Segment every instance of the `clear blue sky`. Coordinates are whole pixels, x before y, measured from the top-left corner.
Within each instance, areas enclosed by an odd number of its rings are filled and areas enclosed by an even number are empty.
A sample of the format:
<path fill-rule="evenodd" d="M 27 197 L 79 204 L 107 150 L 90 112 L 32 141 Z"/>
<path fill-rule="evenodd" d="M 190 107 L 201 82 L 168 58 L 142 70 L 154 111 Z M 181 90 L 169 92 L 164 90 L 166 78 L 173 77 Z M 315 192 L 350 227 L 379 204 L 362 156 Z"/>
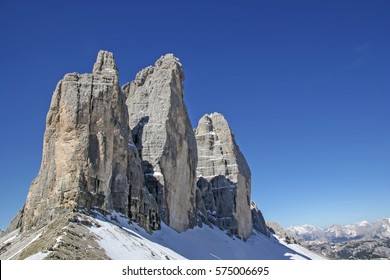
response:
<path fill-rule="evenodd" d="M 322 226 L 334 223 L 344 224 L 361 220 L 377 220 L 390 214 L 390 2 L 385 0 L 355 1 L 332 0 L 282 1 L 241 0 L 199 1 L 22 1 L 0 0 L 0 79 L 1 83 L 0 122 L 1 127 L 0 148 L 0 228 L 4 228 L 24 202 L 31 182 L 39 170 L 46 115 L 56 83 L 68 72 L 90 73 L 98 51 L 104 49 L 114 52 L 120 72 L 121 84 L 133 79 L 137 71 L 151 64 L 163 54 L 172 52 L 182 60 L 186 76 L 185 95 L 187 107 L 194 127 L 203 114 L 218 111 L 225 115 L 235 133 L 237 141 L 248 161 L 252 171 L 252 197 L 258 204 L 267 220 L 274 220 L 285 226 L 308 223 Z"/>

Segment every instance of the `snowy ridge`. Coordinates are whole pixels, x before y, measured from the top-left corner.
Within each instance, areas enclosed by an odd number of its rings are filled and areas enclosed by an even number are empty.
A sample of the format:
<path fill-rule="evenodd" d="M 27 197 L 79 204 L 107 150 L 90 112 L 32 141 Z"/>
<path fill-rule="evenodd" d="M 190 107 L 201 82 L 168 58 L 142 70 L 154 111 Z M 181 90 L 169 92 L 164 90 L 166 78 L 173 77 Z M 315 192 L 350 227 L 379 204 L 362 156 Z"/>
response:
<path fill-rule="evenodd" d="M 373 238 L 390 238 L 390 221 L 389 217 L 377 222 L 371 223 L 367 221 L 363 221 L 350 225 L 333 225 L 328 228 L 322 228 L 309 225 L 290 227 L 286 230 L 306 241 L 338 242 L 341 242 L 351 240 L 355 240 Z"/>

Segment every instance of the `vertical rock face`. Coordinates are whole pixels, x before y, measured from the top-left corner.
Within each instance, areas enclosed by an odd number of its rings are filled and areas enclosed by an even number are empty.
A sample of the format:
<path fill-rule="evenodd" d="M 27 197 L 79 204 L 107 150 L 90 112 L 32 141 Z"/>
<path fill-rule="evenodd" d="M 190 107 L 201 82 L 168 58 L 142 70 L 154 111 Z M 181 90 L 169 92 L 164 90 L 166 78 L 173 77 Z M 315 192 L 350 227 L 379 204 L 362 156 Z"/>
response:
<path fill-rule="evenodd" d="M 58 83 L 53 95 L 46 122 L 42 162 L 38 176 L 31 185 L 24 209 L 22 224 L 23 229 L 29 229 L 46 223 L 63 212 L 71 210 L 78 207 L 87 208 L 94 206 L 104 209 L 113 209 L 128 215 L 129 187 L 135 192 L 140 192 L 143 182 L 140 160 L 133 145 L 131 133 L 128 127 L 128 114 L 125 103 L 125 97 L 118 84 L 118 71 L 112 53 L 100 50 L 92 74 L 68 74 Z"/>
<path fill-rule="evenodd" d="M 220 113 L 215 113 L 210 115 L 206 115 L 201 118 L 196 129 L 195 133 L 198 151 L 198 163 L 197 172 L 200 177 L 198 181 L 197 185 L 202 195 L 208 218 L 209 221 L 219 226 L 227 229 L 232 233 L 244 239 L 248 238 L 252 233 L 252 219 L 250 205 L 251 181 L 251 173 L 246 161 L 235 142 L 234 136 L 225 118 Z"/>
<path fill-rule="evenodd" d="M 158 205 L 161 218 L 164 222 L 177 231 L 183 231 L 193 226 L 195 221 L 195 195 L 197 152 L 195 137 L 189 120 L 183 98 L 183 86 L 184 74 L 180 62 L 171 54 L 164 55 L 156 62 L 154 67 L 148 67 L 139 72 L 134 81 L 124 86 L 123 90 L 127 96 L 126 102 L 129 114 L 129 125 L 132 130 L 134 142 L 142 159 L 142 165 L 145 177 L 145 183 L 149 192 L 155 199 Z"/>

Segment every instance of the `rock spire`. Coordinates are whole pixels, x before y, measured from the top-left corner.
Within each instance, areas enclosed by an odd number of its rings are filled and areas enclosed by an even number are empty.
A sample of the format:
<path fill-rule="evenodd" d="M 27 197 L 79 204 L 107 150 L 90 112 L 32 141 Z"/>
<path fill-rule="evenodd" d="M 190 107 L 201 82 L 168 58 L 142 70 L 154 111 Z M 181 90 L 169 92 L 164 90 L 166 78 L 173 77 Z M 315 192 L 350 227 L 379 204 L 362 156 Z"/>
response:
<path fill-rule="evenodd" d="M 197 184 L 200 192 L 203 198 L 206 211 L 207 219 L 213 223 L 221 227 L 229 230 L 231 234 L 237 235 L 244 239 L 248 238 L 252 233 L 253 228 L 250 205 L 251 185 L 251 173 L 248 165 L 245 159 L 235 141 L 234 136 L 224 116 L 218 113 L 214 113 L 209 115 L 204 115 L 199 121 L 198 126 L 195 131 L 198 150 L 198 163 L 197 172 L 200 177 Z"/>
<path fill-rule="evenodd" d="M 172 228 L 180 232 L 192 227 L 195 221 L 195 196 L 197 153 L 196 143 L 193 131 L 183 99 L 183 85 L 184 75 L 182 66 L 178 59 L 171 54 L 167 54 L 156 61 L 155 65 L 141 70 L 136 76 L 135 80 L 125 85 L 123 90 L 127 96 L 126 102 L 129 114 L 129 124 L 133 134 L 133 139 L 141 157 L 146 186 L 157 202 L 161 219 Z"/>
<path fill-rule="evenodd" d="M 41 167 L 38 175 L 31 185 L 25 205 L 23 214 L 22 225 L 23 229 L 30 229 L 47 223 L 65 211 L 70 211 L 76 208 L 85 208 L 98 207 L 104 209 L 112 209 L 127 214 L 129 190 L 130 184 L 139 189 L 142 187 L 141 164 L 136 150 L 128 149 L 132 144 L 131 132 L 128 127 L 128 116 L 125 101 L 125 97 L 118 84 L 118 74 L 113 54 L 106 51 L 100 51 L 93 70 L 93 74 L 66 74 L 62 80 L 58 83 L 53 95 L 46 121 L 46 127 Z"/>

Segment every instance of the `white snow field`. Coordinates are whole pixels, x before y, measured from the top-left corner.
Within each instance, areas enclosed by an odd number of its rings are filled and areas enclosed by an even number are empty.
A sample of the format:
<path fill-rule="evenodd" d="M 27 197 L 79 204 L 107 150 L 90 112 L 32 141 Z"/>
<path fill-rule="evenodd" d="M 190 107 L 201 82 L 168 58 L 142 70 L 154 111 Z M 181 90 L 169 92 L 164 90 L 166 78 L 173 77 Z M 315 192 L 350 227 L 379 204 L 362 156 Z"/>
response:
<path fill-rule="evenodd" d="M 91 226 L 89 230 L 96 235 L 96 239 L 99 245 L 105 250 L 107 255 L 113 259 L 182 259 L 205 260 L 211 259 L 234 260 L 254 260 L 258 259 L 267 260 L 295 260 L 324 259 L 324 258 L 296 244 L 286 244 L 273 237 L 269 238 L 259 233 L 255 232 L 247 241 L 243 241 L 235 237 L 230 237 L 223 231 L 216 227 L 212 228 L 206 225 L 192 229 L 179 233 L 162 223 L 162 229 L 149 234 L 142 228 L 135 224 L 129 224 L 126 218 L 120 214 L 114 212 L 108 216 L 104 216 L 95 211 L 96 217 L 93 221 L 101 227 Z"/>

